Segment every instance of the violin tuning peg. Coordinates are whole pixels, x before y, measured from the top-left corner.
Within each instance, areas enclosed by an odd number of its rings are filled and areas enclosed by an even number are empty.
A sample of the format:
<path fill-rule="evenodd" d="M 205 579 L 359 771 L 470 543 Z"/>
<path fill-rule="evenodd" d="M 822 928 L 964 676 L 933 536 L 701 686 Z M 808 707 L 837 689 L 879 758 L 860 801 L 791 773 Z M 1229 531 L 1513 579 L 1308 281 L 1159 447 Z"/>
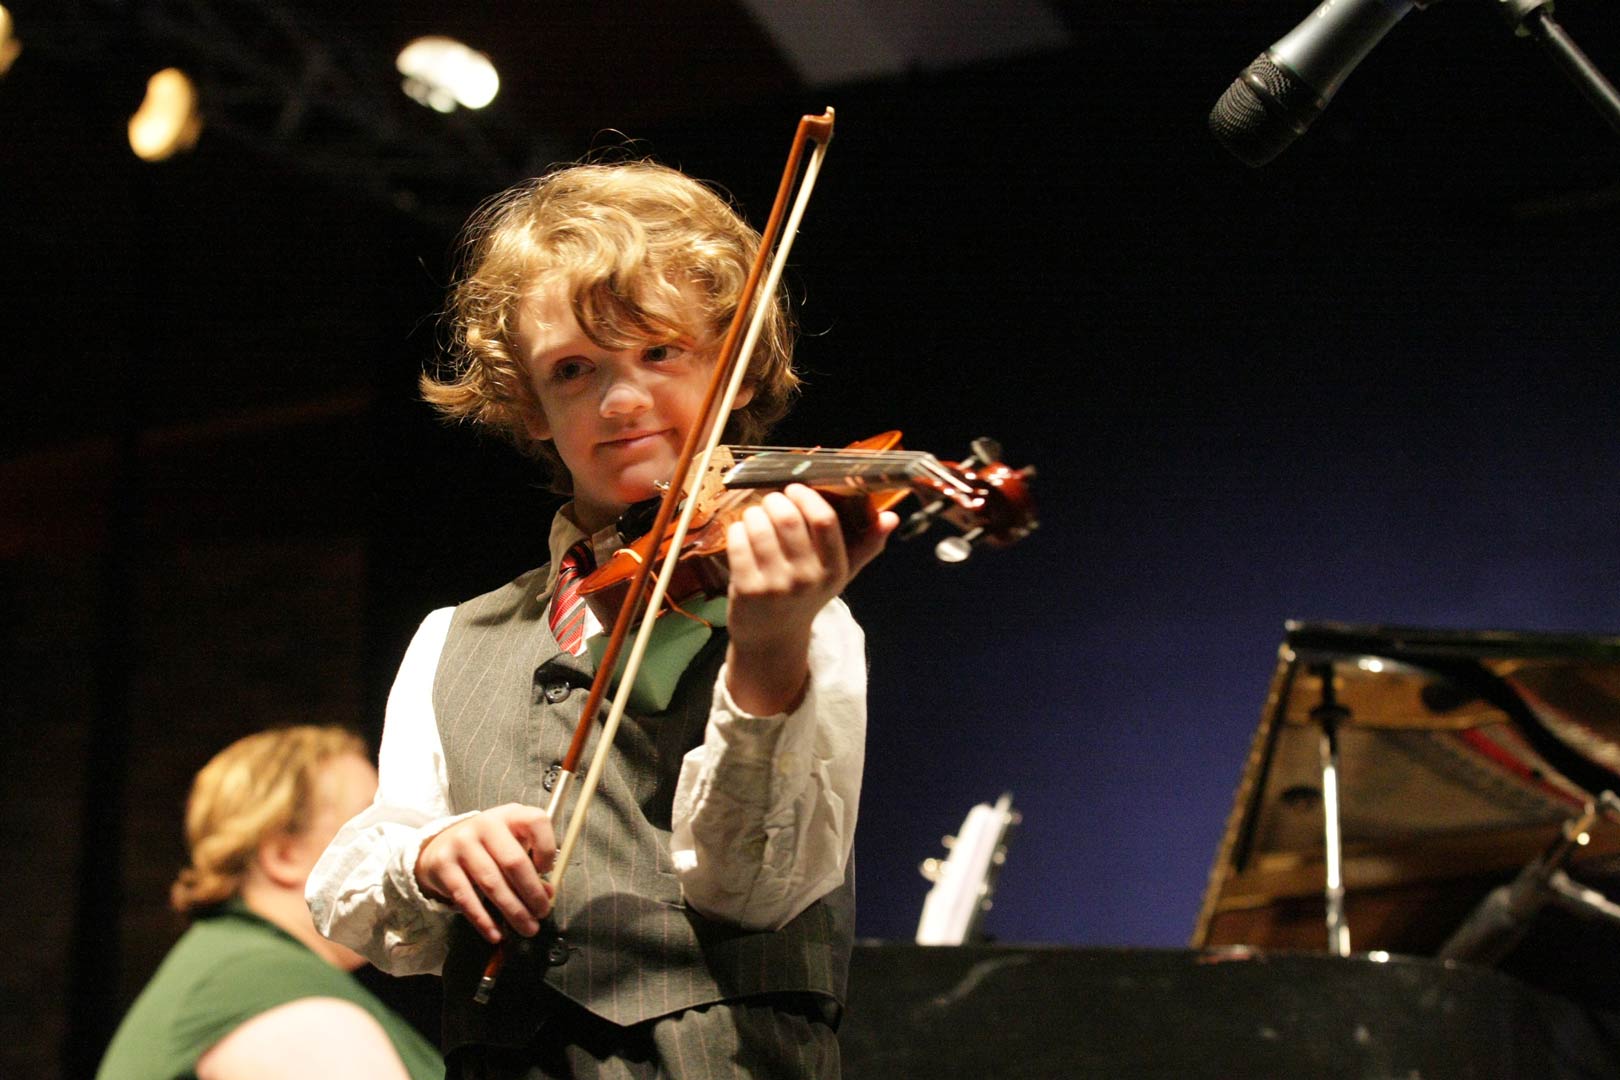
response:
<path fill-rule="evenodd" d="M 897 531 L 898 540 L 910 540 L 927 531 L 937 516 L 947 507 L 945 499 L 938 499 L 909 515 Z"/>
<path fill-rule="evenodd" d="M 918 510 L 907 517 L 896 532 L 896 538 L 903 541 L 913 539 L 927 531 L 931 523 L 931 517 L 923 510 Z"/>
<path fill-rule="evenodd" d="M 935 555 L 938 561 L 949 564 L 957 564 L 965 561 L 971 556 L 973 549 L 971 542 L 961 536 L 950 536 L 939 541 L 935 548 Z"/>
<path fill-rule="evenodd" d="M 934 858 L 927 858 L 920 864 L 919 869 L 921 876 L 930 881 L 937 881 L 941 874 L 942 864 L 941 860 Z"/>
<path fill-rule="evenodd" d="M 1001 460 L 1003 453 L 1002 446 L 997 440 L 987 437 L 980 437 L 973 440 L 970 444 L 970 454 L 969 461 L 984 465 L 989 465 Z"/>
<path fill-rule="evenodd" d="M 941 562 L 953 564 L 964 562 L 972 555 L 976 544 L 985 536 L 985 530 L 980 526 L 961 535 L 944 538 L 935 547 L 936 558 Z"/>

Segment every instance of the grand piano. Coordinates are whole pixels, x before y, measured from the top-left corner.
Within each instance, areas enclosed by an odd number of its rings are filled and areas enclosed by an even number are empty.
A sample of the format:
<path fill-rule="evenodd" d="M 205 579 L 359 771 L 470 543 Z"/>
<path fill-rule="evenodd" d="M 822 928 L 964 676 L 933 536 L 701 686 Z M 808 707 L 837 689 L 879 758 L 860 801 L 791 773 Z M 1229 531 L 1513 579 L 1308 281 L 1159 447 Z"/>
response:
<path fill-rule="evenodd" d="M 1522 633 L 1479 633 L 1289 622 L 1188 950 L 863 943 L 857 947 L 843 1037 L 847 1076 L 1491 1078 L 1620 1077 L 1620 905 L 1620 770 L 1620 639 Z"/>

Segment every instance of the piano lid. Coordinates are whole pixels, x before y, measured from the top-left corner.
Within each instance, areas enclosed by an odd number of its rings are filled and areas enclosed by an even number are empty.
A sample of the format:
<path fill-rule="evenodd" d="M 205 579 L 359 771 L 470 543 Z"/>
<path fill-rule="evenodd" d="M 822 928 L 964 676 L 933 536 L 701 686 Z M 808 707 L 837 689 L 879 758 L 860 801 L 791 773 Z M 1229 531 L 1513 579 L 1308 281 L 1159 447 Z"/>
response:
<path fill-rule="evenodd" d="M 1323 924 L 1324 854 L 1320 708 L 1337 704 L 1343 871 L 1352 948 L 1430 953 L 1493 883 L 1510 876 L 1554 841 L 1561 825 L 1604 789 L 1620 791 L 1620 638 L 1524 633 L 1448 631 L 1288 622 L 1260 721 L 1209 880 L 1192 944 L 1327 948 Z M 1599 825 L 1571 868 L 1620 852 L 1620 825 Z"/>

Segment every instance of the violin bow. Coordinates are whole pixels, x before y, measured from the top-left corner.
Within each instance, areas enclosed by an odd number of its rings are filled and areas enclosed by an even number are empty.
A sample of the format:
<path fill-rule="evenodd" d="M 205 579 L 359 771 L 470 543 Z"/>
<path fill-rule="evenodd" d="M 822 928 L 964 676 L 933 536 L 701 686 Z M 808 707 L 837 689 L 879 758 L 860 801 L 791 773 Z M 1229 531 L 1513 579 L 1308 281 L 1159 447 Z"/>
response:
<path fill-rule="evenodd" d="M 665 535 L 671 537 L 658 579 L 649 594 L 652 559 L 640 563 L 623 599 L 572 740 L 560 767 L 547 814 L 555 822 L 630 628 L 642 609 L 650 615 L 642 619 L 616 693 L 549 875 L 555 895 L 561 890 L 564 875 L 628 702 L 660 608 L 673 577 L 698 499 L 688 498 L 676 516 L 686 478 L 707 471 L 741 387 L 769 305 L 774 297 L 833 131 L 835 111 L 829 106 L 821 116 L 801 116 L 754 264 L 745 283 L 699 411 L 704 420 L 688 431 L 650 533 L 652 553 L 661 549 Z M 505 958 L 508 938 L 504 938 L 488 963 L 475 993 L 475 1002 L 487 1002 Z M 815 145 L 793 196 L 807 142 Z"/>

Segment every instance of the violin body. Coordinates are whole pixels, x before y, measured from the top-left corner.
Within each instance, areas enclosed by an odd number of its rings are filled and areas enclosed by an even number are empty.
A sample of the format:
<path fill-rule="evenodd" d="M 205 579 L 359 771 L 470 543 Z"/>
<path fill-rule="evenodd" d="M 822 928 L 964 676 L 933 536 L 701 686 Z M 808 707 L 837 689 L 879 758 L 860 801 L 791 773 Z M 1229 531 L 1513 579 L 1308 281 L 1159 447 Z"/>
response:
<path fill-rule="evenodd" d="M 901 432 L 891 431 L 853 443 L 839 451 L 735 447 L 718 472 L 687 486 L 698 502 L 665 599 L 672 607 L 695 598 L 724 595 L 730 582 L 725 550 L 727 528 L 769 491 L 803 482 L 826 498 L 839 517 L 848 538 L 872 529 L 878 515 L 917 493 L 926 505 L 909 519 L 902 536 L 916 536 L 937 518 L 952 523 L 972 542 L 1002 547 L 1027 535 L 1037 524 L 1027 486 L 1033 469 L 1014 470 L 981 454 L 978 440 L 974 456 L 960 463 L 943 463 L 929 455 L 900 450 Z M 631 540 L 581 583 L 581 591 L 598 611 L 617 609 L 640 564 L 650 559 L 660 563 L 669 555 L 668 537 L 655 550 L 650 535 Z M 948 562 L 964 557 L 940 554 Z"/>

